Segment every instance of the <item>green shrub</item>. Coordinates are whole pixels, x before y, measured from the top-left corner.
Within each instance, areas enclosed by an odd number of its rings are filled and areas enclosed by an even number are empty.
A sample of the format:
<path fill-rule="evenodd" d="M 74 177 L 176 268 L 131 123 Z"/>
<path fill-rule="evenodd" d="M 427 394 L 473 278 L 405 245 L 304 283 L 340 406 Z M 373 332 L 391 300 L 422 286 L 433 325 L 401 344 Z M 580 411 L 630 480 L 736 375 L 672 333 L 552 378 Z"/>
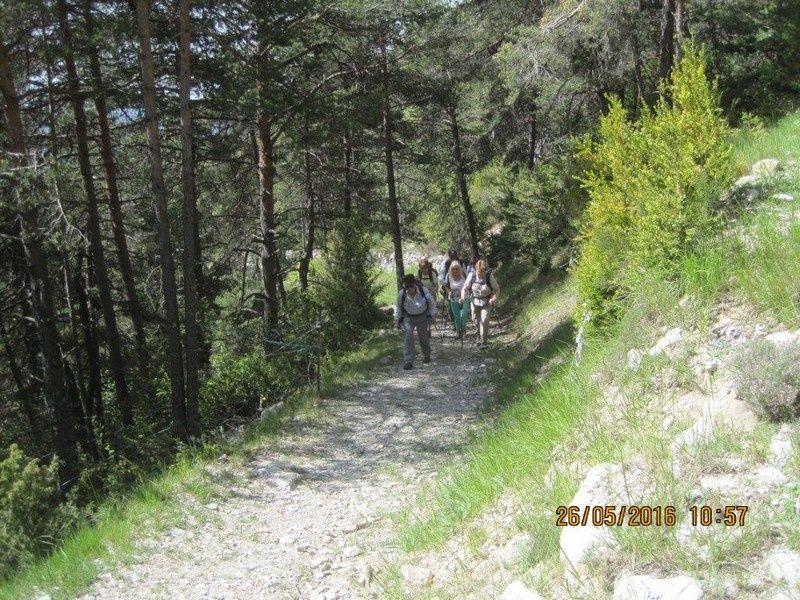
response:
<path fill-rule="evenodd" d="M 767 340 L 758 340 L 744 349 L 737 358 L 735 365 L 741 397 L 769 419 L 776 422 L 789 421 L 800 416 L 800 371 L 796 368 L 800 361 L 800 345 L 795 344 L 779 347 Z"/>
<path fill-rule="evenodd" d="M 319 308 L 322 324 L 321 340 L 326 350 L 335 351 L 349 347 L 362 339 L 365 331 L 372 328 L 380 321 L 381 315 L 375 301 L 379 292 L 375 273 L 370 263 L 370 238 L 366 228 L 355 218 L 340 221 L 330 238 L 314 288 L 314 299 Z"/>
<path fill-rule="evenodd" d="M 44 466 L 38 460 L 28 457 L 17 445 L 13 444 L 0 455 L 0 525 L 0 580 L 8 577 L 15 569 L 50 550 L 70 529 L 76 513 L 69 502 L 59 503 L 58 492 L 57 457 Z"/>
<path fill-rule="evenodd" d="M 202 384 L 200 400 L 200 411 L 206 425 L 220 425 L 230 418 L 240 416 L 251 416 L 257 412 L 260 403 L 271 404 L 281 400 L 291 387 L 298 375 L 297 369 L 290 362 L 289 356 L 279 353 L 269 355 L 260 347 L 240 356 L 224 353 L 213 354 L 210 375 Z"/>
<path fill-rule="evenodd" d="M 681 257 L 709 232 L 715 224 L 711 206 L 733 173 L 728 127 L 721 116 L 715 88 L 707 79 L 703 53 L 691 46 L 675 70 L 662 98 L 652 110 L 645 110 L 639 122 L 629 121 L 627 112 L 618 100 L 610 98 L 610 111 L 600 120 L 598 140 L 584 140 L 578 154 L 590 164 L 582 180 L 590 199 L 580 237 L 580 258 L 576 270 L 579 292 L 579 318 L 590 313 L 595 323 L 602 322 L 615 313 L 621 300 L 644 279 L 654 275 L 659 277 L 673 275 Z"/>

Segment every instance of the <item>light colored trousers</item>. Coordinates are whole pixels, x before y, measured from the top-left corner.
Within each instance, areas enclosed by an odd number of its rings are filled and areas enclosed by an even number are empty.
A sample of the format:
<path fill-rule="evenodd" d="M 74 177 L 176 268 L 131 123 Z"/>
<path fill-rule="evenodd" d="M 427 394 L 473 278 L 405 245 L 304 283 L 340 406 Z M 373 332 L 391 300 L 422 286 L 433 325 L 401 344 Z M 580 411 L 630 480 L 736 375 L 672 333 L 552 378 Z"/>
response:
<path fill-rule="evenodd" d="M 473 303 L 473 307 L 475 312 L 475 319 L 477 323 L 479 341 L 482 343 L 487 343 L 489 336 L 489 322 L 491 311 L 491 305 L 487 303 L 482 306 Z"/>
<path fill-rule="evenodd" d="M 404 346 L 404 363 L 413 363 L 415 353 L 414 330 L 416 329 L 423 356 L 429 359 L 431 352 L 428 327 L 428 318 L 426 314 L 416 316 L 406 315 L 403 320 L 403 324 L 405 333 Z"/>

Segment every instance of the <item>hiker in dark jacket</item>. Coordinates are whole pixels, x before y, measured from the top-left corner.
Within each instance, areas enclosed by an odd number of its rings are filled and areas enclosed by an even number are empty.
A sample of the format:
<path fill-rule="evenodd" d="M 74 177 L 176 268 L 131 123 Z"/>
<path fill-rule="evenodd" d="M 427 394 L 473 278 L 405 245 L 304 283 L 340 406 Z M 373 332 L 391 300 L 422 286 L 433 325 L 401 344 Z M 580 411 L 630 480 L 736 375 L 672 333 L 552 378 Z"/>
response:
<path fill-rule="evenodd" d="M 431 352 L 429 330 L 429 324 L 436 314 L 436 305 L 432 296 L 413 275 L 406 275 L 403 279 L 403 287 L 398 294 L 394 314 L 394 318 L 398 327 L 403 327 L 405 332 L 404 355 L 404 370 L 412 369 L 415 352 L 414 331 L 416 329 L 423 356 L 423 363 L 430 363 Z"/>

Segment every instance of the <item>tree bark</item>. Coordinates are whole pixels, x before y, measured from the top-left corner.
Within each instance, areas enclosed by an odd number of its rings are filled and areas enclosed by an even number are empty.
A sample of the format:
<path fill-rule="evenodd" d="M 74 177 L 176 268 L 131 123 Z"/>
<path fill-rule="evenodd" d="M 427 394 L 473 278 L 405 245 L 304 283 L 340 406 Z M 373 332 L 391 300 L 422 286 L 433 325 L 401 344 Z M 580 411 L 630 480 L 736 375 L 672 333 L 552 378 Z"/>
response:
<path fill-rule="evenodd" d="M 188 439 L 186 423 L 186 410 L 182 350 L 173 250 L 170 238 L 170 229 L 166 189 L 164 184 L 160 137 L 156 104 L 156 95 L 149 15 L 150 11 L 150 0 L 136 0 L 136 15 L 140 49 L 140 59 L 142 79 L 142 96 L 145 116 L 152 187 L 157 226 L 158 247 L 160 258 L 165 309 L 166 351 L 166 364 L 171 390 L 171 402 L 174 434 L 183 439 Z"/>
<path fill-rule="evenodd" d="M 181 169 L 183 188 L 183 206 L 182 219 L 184 248 L 183 256 L 185 329 L 186 395 L 186 425 L 188 434 L 193 437 L 200 434 L 199 416 L 199 328 L 197 320 L 198 300 L 197 288 L 196 221 L 196 191 L 195 187 L 191 106 L 190 108 L 191 76 L 190 66 L 191 58 L 190 0 L 180 0 L 179 19 L 179 86 L 182 158 Z"/>
<path fill-rule="evenodd" d="M 313 182 L 311 162 L 311 153 L 306 139 L 304 155 L 305 189 L 304 199 L 305 201 L 303 220 L 304 245 L 303 252 L 299 265 L 299 276 L 301 289 L 306 292 L 308 288 L 308 276 L 314 248 L 315 240 L 315 219 L 316 221 L 315 193 Z M 306 130 L 308 130 L 309 123 L 306 117 Z"/>
<path fill-rule="evenodd" d="M 682 48 L 684 39 L 685 21 L 685 4 L 684 0 L 674 0 L 674 30 L 675 40 L 674 45 L 675 65 L 682 59 Z"/>
<path fill-rule="evenodd" d="M 107 200 L 110 210 L 113 235 L 118 257 L 120 270 L 128 301 L 128 309 L 134 329 L 139 363 L 139 368 L 144 371 L 149 363 L 146 345 L 144 320 L 136 286 L 127 241 L 117 180 L 116 164 L 114 159 L 108 117 L 107 100 L 97 48 L 94 42 L 94 20 L 92 10 L 92 0 L 85 0 L 83 10 L 87 36 L 89 40 L 88 48 L 90 72 L 92 79 L 92 94 L 97 113 L 100 136 L 100 150 L 104 171 Z"/>
<path fill-rule="evenodd" d="M 469 197 L 467 179 L 467 169 L 464 161 L 456 110 L 454 106 L 448 106 L 447 111 L 450 122 L 453 141 L 453 158 L 456 169 L 457 183 L 460 197 L 464 211 L 467 223 L 467 228 L 470 239 L 470 244 L 472 255 L 480 256 L 475 215 Z"/>
<path fill-rule="evenodd" d="M 83 272 L 83 263 L 85 256 L 81 251 L 78 257 L 79 262 L 74 275 L 73 286 L 78 302 L 78 311 L 88 363 L 88 381 L 86 397 L 87 412 L 92 416 L 101 421 L 105 412 L 102 398 L 102 384 L 99 346 L 94 323 L 92 319 L 90 302 L 85 288 Z"/>
<path fill-rule="evenodd" d="M 532 169 L 536 162 L 536 148 L 538 141 L 538 127 L 536 111 L 536 107 L 534 103 L 531 107 L 531 111 L 529 115 L 529 130 L 528 149 L 526 165 L 528 169 Z"/>
<path fill-rule="evenodd" d="M 268 34 L 269 23 L 262 19 L 258 19 L 258 36 L 257 63 L 258 67 L 257 94 L 258 100 L 256 141 L 258 165 L 260 222 L 261 268 L 264 298 L 264 319 L 270 336 L 277 335 L 279 327 L 278 279 L 279 275 L 277 248 L 275 236 L 274 165 L 274 150 L 272 134 L 272 122 L 269 114 L 270 86 L 269 76 L 270 72 Z"/>
<path fill-rule="evenodd" d="M 384 144 L 388 208 L 390 220 L 390 228 L 393 241 L 396 276 L 398 290 L 402 289 L 402 280 L 405 274 L 402 246 L 402 237 L 399 214 L 399 207 L 396 192 L 396 186 L 393 153 L 393 120 L 392 120 L 387 58 L 386 53 L 386 41 L 383 37 L 380 44 L 382 79 L 381 77 L 383 101 L 382 112 L 383 138 Z"/>
<path fill-rule="evenodd" d="M 353 154 L 352 139 L 350 130 L 348 129 L 343 137 L 344 155 L 344 181 L 343 204 L 343 213 L 345 218 L 351 217 L 352 211 L 352 182 Z"/>
<path fill-rule="evenodd" d="M 50 279 L 39 234 L 39 217 L 36 205 L 37 198 L 15 198 L 22 208 L 19 230 L 30 279 L 31 296 L 43 358 L 43 389 L 46 400 L 52 408 L 54 419 L 54 446 L 59 459 L 59 485 L 63 492 L 78 478 L 78 457 L 76 445 L 76 425 L 66 394 L 63 357 L 60 344 Z M 0 92 L 5 104 L 3 112 L 6 122 L 6 132 L 13 155 L 12 164 L 17 167 L 30 167 L 27 152 L 19 104 L 4 43 L 0 41 Z M 32 191 L 42 194 L 35 186 L 44 184 L 38 179 L 28 188 Z"/>
<path fill-rule="evenodd" d="M 123 426 L 129 426 L 132 422 L 133 414 L 127 387 L 121 341 L 114 309 L 109 276 L 101 237 L 99 212 L 90 159 L 86 117 L 76 67 L 66 0 L 58 0 L 57 5 L 63 44 L 62 49 L 66 67 L 69 95 L 75 118 L 79 165 L 86 193 L 88 218 L 87 222 L 88 236 L 93 268 L 97 282 L 109 354 L 109 366 L 115 386 L 115 397 L 120 410 Z"/>
<path fill-rule="evenodd" d="M 669 78 L 673 66 L 674 48 L 674 26 L 675 0 L 664 0 L 663 5 L 661 19 L 661 29 L 659 59 L 659 78 L 663 80 Z"/>

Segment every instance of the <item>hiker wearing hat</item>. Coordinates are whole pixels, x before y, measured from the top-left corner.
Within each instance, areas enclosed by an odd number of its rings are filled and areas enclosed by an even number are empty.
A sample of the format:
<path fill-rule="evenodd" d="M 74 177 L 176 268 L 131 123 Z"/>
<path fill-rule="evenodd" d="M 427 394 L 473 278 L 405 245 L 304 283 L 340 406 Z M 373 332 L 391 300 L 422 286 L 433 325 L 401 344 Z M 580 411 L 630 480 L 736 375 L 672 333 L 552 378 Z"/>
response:
<path fill-rule="evenodd" d="M 423 287 L 430 293 L 435 302 L 437 298 L 439 283 L 439 278 L 437 270 L 435 269 L 427 256 L 423 256 L 420 260 L 417 276 L 418 280 L 422 283 Z"/>
<path fill-rule="evenodd" d="M 404 340 L 404 363 L 403 368 L 407 370 L 412 369 L 415 353 L 414 330 L 416 330 L 423 356 L 423 363 L 429 363 L 431 356 L 429 325 L 436 314 L 436 306 L 433 297 L 413 275 L 404 275 L 402 288 L 398 294 L 394 312 L 394 318 L 398 328 L 402 327 L 405 333 Z"/>

